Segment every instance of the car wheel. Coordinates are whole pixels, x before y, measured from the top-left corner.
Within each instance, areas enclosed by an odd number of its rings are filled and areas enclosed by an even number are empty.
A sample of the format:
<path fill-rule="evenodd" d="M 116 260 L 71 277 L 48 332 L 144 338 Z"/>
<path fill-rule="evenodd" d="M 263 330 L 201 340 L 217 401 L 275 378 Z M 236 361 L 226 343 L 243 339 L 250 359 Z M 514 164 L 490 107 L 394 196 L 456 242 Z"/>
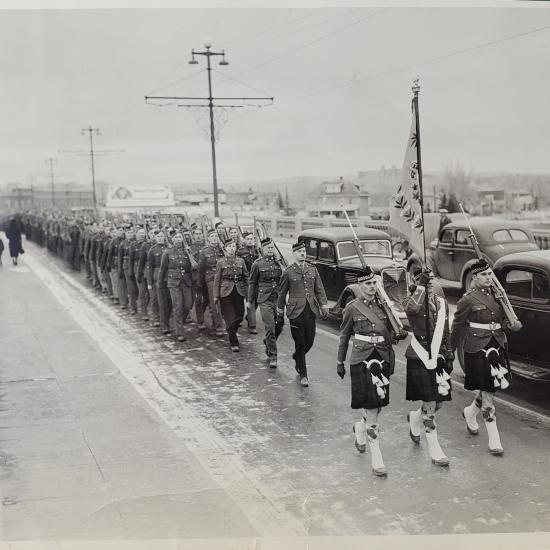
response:
<path fill-rule="evenodd" d="M 465 274 L 463 282 L 463 291 L 466 292 L 471 288 L 472 280 L 473 275 L 472 275 L 471 271 L 469 271 Z"/>

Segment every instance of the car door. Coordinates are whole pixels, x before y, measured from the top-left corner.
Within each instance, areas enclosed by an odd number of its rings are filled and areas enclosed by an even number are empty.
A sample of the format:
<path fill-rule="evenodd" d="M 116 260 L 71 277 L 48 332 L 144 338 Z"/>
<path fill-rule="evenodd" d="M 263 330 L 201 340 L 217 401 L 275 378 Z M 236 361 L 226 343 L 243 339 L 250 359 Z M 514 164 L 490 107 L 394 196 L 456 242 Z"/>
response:
<path fill-rule="evenodd" d="M 317 251 L 317 259 L 316 266 L 320 275 L 327 297 L 332 300 L 337 300 L 340 294 L 340 291 L 338 277 L 338 268 L 337 264 L 334 244 L 332 242 L 319 239 Z"/>
<path fill-rule="evenodd" d="M 456 229 L 454 237 L 454 248 L 453 246 L 454 253 L 452 256 L 453 259 L 454 275 L 453 279 L 457 281 L 461 281 L 463 266 L 469 261 L 477 257 L 472 244 L 469 238 L 470 232 L 465 229 Z"/>
<path fill-rule="evenodd" d="M 518 357 L 525 361 L 539 362 L 544 361 L 548 363 L 550 359 L 550 340 L 548 336 L 550 327 L 550 281 L 546 272 L 530 266 L 517 266 L 504 267 L 499 278 L 500 278 L 516 314 L 524 327 L 518 332 L 509 332 L 509 349 L 512 356 Z"/>
<path fill-rule="evenodd" d="M 440 235 L 437 247 L 435 248 L 433 257 L 438 276 L 444 279 L 451 280 L 455 280 L 455 271 L 454 256 L 455 252 L 454 247 L 454 229 L 443 229 Z"/>

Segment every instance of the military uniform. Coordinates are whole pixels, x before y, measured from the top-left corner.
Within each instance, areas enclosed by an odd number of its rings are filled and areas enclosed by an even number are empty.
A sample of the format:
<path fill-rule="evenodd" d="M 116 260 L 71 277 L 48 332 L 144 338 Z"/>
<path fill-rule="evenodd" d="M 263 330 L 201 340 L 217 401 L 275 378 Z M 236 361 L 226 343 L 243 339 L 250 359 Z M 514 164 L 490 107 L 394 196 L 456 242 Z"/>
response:
<path fill-rule="evenodd" d="M 123 307 L 130 305 L 130 311 L 135 312 L 137 308 L 137 288 L 131 271 L 130 256 L 131 245 L 133 241 L 124 238 L 118 246 L 118 271 L 120 283 L 119 290 L 119 295 L 121 303 Z"/>
<path fill-rule="evenodd" d="M 445 318 L 440 321 L 441 341 L 439 348 L 432 353 L 433 361 L 426 366 L 418 351 L 426 360 L 426 357 L 418 345 L 428 353 L 428 336 L 426 332 L 426 320 L 425 291 L 423 287 L 418 287 L 411 296 L 404 298 L 403 307 L 408 319 L 411 331 L 417 344 L 410 343 L 405 353 L 407 361 L 406 399 L 411 401 L 438 402 L 451 400 L 450 378 L 448 374 L 452 371 L 452 364 L 447 361 L 447 354 L 450 350 L 450 335 L 448 317 L 448 305 L 443 296 L 431 292 L 428 302 L 429 335 L 431 343 L 434 340 L 437 320 L 441 313 Z"/>
<path fill-rule="evenodd" d="M 465 373 L 464 389 L 492 392 L 509 385 L 509 373 L 503 370 L 509 371 L 509 364 L 507 350 L 507 339 L 503 329 L 508 325 L 501 307 L 495 298 L 491 289 L 471 289 L 459 300 L 453 321 L 451 335 L 451 347 L 458 350 L 458 356 Z M 500 383 L 503 379 L 507 380 L 504 384 Z"/>
<path fill-rule="evenodd" d="M 200 274 L 198 269 L 193 271 L 194 307 L 194 316 L 200 330 L 204 329 L 204 313 L 207 303 L 205 296 L 205 288 L 203 288 L 200 282 Z M 193 242 L 189 247 L 194 259 L 199 260 L 201 251 L 204 247 L 200 242 Z"/>
<path fill-rule="evenodd" d="M 143 320 L 148 320 L 148 307 L 150 299 L 149 291 L 147 287 L 147 281 L 144 275 L 147 259 L 148 250 L 151 246 L 150 241 L 142 241 L 139 246 L 135 247 L 132 252 L 132 256 L 133 268 L 136 280 L 138 291 L 138 303 L 140 312 Z"/>
<path fill-rule="evenodd" d="M 193 279 L 191 262 L 189 257 L 183 248 L 174 246 L 165 250 L 162 256 L 158 276 L 158 285 L 162 285 L 165 281 L 171 297 L 176 335 L 180 340 L 184 338 L 184 324 L 193 305 Z"/>
<path fill-rule="evenodd" d="M 350 364 L 351 390 L 351 409 L 376 409 L 388 405 L 389 401 L 389 380 L 394 371 L 395 358 L 392 346 L 394 339 L 391 324 L 385 312 L 375 298 L 369 302 L 361 297 L 348 303 L 345 307 L 341 326 L 337 360 L 342 364 L 346 359 L 350 338 L 354 335 Z M 381 382 L 388 379 L 388 384 L 377 385 L 377 381 Z M 378 392 L 378 387 L 382 388 L 382 392 Z"/>
<path fill-rule="evenodd" d="M 247 297 L 248 287 L 248 272 L 244 260 L 238 256 L 233 258 L 222 258 L 217 261 L 216 271 L 213 286 L 213 297 L 214 303 L 219 301 L 221 313 L 226 325 L 229 338 L 229 342 L 232 348 L 238 348 L 239 344 L 237 333 L 239 327 L 244 317 L 244 301 Z"/>
<path fill-rule="evenodd" d="M 277 363 L 277 345 L 276 341 L 282 330 L 282 324 L 277 323 L 277 306 L 278 290 L 282 273 L 282 268 L 279 262 L 273 257 L 263 257 L 258 259 L 252 264 L 249 279 L 249 288 L 248 292 L 249 302 L 253 304 L 257 304 L 260 310 L 265 330 L 265 336 L 264 341 L 266 353 L 270 366 L 276 367 Z"/>
<path fill-rule="evenodd" d="M 255 247 L 243 246 L 239 248 L 239 244 L 236 242 L 238 249 L 236 254 L 244 260 L 248 272 L 250 273 L 254 262 L 258 259 L 259 255 Z M 256 315 L 257 303 L 251 300 L 250 302 L 251 307 L 247 309 L 246 316 L 248 328 L 251 333 L 256 333 L 257 320 Z"/>
<path fill-rule="evenodd" d="M 151 289 L 151 306 L 154 325 L 160 324 L 161 329 L 166 333 L 170 330 L 171 301 L 169 296 L 169 292 L 165 282 L 160 286 L 158 276 L 162 257 L 167 247 L 166 244 L 160 244 L 156 243 L 149 248 L 147 264 L 148 268 L 147 273 L 148 284 Z"/>
<path fill-rule="evenodd" d="M 117 236 L 112 239 L 109 245 L 106 261 L 106 268 L 111 278 L 113 290 L 113 295 L 116 301 L 122 305 L 127 306 L 127 295 L 125 292 L 121 292 L 122 283 L 123 279 L 121 279 L 119 274 L 118 251 L 120 245 L 122 241 L 122 238 Z"/>
<path fill-rule="evenodd" d="M 320 314 L 320 306 L 325 306 L 327 302 L 325 291 L 319 274 L 315 266 L 304 262 L 302 266 L 295 262 L 283 271 L 280 285 L 277 308 L 279 316 L 283 314 L 285 306 L 285 300 L 288 293 L 288 302 L 286 306 L 286 312 L 290 322 L 291 331 L 295 344 L 295 351 L 294 356 L 296 370 L 302 378 L 307 376 L 306 355 L 314 343 L 316 328 L 316 316 Z"/>
<path fill-rule="evenodd" d="M 222 319 L 220 313 L 214 304 L 214 279 L 218 260 L 224 257 L 221 247 L 217 246 L 206 246 L 201 252 L 199 258 L 199 285 L 203 288 L 207 289 L 208 296 L 213 322 L 213 327 L 217 335 L 222 335 Z"/>

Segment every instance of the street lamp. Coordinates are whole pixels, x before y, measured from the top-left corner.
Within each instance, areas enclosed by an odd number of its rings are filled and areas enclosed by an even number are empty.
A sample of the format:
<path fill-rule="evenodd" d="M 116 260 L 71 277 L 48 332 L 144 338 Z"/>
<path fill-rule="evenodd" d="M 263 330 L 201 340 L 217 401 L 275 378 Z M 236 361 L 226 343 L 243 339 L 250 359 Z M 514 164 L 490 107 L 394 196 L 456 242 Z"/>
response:
<path fill-rule="evenodd" d="M 218 190 L 216 159 L 214 123 L 213 102 L 211 75 L 211 65 L 210 58 L 214 56 L 221 56 L 222 58 L 218 65 L 225 66 L 229 65 L 225 58 L 225 51 L 215 52 L 211 50 L 211 44 L 206 42 L 204 51 L 196 51 L 193 49 L 191 53 L 192 57 L 188 63 L 192 65 L 199 64 L 195 57 L 197 55 L 205 56 L 207 60 L 208 92 L 208 103 L 210 118 L 210 132 L 211 146 L 212 164 L 213 180 L 214 202 L 214 216 L 219 217 Z"/>

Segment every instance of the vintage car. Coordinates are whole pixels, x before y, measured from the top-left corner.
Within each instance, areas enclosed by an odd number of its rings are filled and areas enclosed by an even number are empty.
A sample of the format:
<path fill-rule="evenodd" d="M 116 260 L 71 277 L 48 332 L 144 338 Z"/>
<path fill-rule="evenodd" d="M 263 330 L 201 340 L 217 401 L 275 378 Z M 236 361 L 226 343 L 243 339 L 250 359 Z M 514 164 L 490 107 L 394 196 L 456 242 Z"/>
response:
<path fill-rule="evenodd" d="M 470 267 L 477 259 L 476 253 L 469 238 L 470 232 L 467 222 L 463 220 L 453 222 L 443 226 L 439 232 L 438 238 L 430 242 L 427 252 L 428 262 L 442 286 L 460 286 L 464 291 L 470 287 L 471 279 Z M 477 238 L 481 252 L 484 258 L 492 265 L 501 257 L 510 253 L 539 250 L 530 230 L 514 221 L 494 218 L 471 217 L 470 221 L 473 231 Z M 412 254 L 407 261 L 407 269 L 410 275 L 419 272 L 421 263 L 417 255 Z"/>
<path fill-rule="evenodd" d="M 353 234 L 350 229 L 342 227 L 308 229 L 300 233 L 298 240 L 306 244 L 307 261 L 315 265 L 321 277 L 328 299 L 336 302 L 331 309 L 331 314 L 337 317 L 341 316 L 342 311 L 347 302 L 358 296 L 357 278 L 362 269 L 362 265 L 353 242 Z M 356 232 L 366 263 L 380 276 L 387 294 L 392 301 L 404 325 L 406 325 L 406 316 L 402 310 L 401 303 L 408 291 L 406 268 L 394 259 L 390 234 L 380 230 L 365 228 L 357 228 Z"/>
<path fill-rule="evenodd" d="M 516 314 L 524 326 L 520 331 L 508 333 L 510 358 L 513 372 L 527 378 L 541 380 L 550 381 L 550 250 L 537 250 L 506 255 L 495 262 L 493 269 L 507 293 Z"/>

